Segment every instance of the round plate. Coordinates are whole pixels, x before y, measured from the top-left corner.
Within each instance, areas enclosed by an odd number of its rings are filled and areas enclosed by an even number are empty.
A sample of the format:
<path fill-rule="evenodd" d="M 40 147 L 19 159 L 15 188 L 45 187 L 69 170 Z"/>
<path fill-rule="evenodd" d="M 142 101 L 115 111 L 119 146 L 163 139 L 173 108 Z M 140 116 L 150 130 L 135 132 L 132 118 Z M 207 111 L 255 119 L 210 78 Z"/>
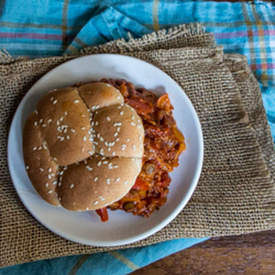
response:
<path fill-rule="evenodd" d="M 126 56 L 109 54 L 100 54 L 82 57 L 72 60 L 61 65 L 49 72 L 33 85 L 21 102 L 16 112 L 11 125 L 8 143 L 8 161 L 11 177 L 15 188 L 24 205 L 37 220 L 51 231 L 69 240 L 84 244 L 98 246 L 112 246 L 128 244 L 148 237 L 161 229 L 177 216 L 189 200 L 197 184 L 201 171 L 203 159 L 203 140 L 201 128 L 198 117 L 190 101 L 180 86 L 165 73 L 156 67 L 138 59 Z M 124 79 L 131 82 L 137 87 L 142 87 L 151 90 L 160 95 L 167 92 L 174 108 L 173 114 L 179 128 L 185 136 L 187 148 L 180 158 L 180 164 L 170 175 L 172 179 L 167 203 L 148 218 L 139 217 L 120 211 L 109 211 L 109 221 L 105 223 L 101 222 L 98 216 L 93 212 L 73 212 L 50 205 L 40 198 L 31 183 L 25 169 L 22 150 L 22 132 L 25 121 L 29 114 L 34 111 L 40 98 L 51 89 L 67 86 L 80 82 L 87 82 L 93 80 L 98 80 L 102 78 Z"/>

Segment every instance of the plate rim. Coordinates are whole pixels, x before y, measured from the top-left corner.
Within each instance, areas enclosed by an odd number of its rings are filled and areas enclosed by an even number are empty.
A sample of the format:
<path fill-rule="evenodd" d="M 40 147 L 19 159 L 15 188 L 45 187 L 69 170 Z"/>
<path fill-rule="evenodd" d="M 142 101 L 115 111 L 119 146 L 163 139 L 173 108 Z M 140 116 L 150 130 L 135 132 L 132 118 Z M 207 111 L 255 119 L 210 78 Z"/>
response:
<path fill-rule="evenodd" d="M 173 220 L 175 219 L 178 214 L 182 211 L 191 198 L 198 184 L 202 169 L 204 154 L 204 144 L 202 128 L 196 111 L 191 101 L 180 85 L 171 77 L 165 72 L 156 66 L 139 58 L 125 55 L 104 53 L 105 54 L 94 54 L 77 57 L 62 63 L 46 73 L 41 77 L 30 87 L 21 100 L 17 107 L 12 119 L 9 130 L 7 147 L 8 163 L 9 174 L 10 174 L 12 183 L 20 200 L 31 215 L 41 224 L 46 228 L 62 238 L 81 244 L 100 247 L 104 247 L 121 246 L 133 243 L 145 239 L 161 230 Z M 10 151 L 12 146 L 11 141 L 12 130 L 15 122 L 15 118 L 18 112 L 26 103 L 26 97 L 33 89 L 51 73 L 53 73 L 58 70 L 63 66 L 80 60 L 103 55 L 107 57 L 110 56 L 133 59 L 138 62 L 145 63 L 166 76 L 177 88 L 183 92 L 190 107 L 194 121 L 198 131 L 198 142 L 200 146 L 198 153 L 198 162 L 196 162 L 195 172 L 187 192 L 178 205 L 172 211 L 170 215 L 169 215 L 156 225 L 142 233 L 134 236 L 114 241 L 97 241 L 85 239 L 77 239 L 80 237 L 75 237 L 70 234 L 59 231 L 44 223 L 44 221 L 33 211 L 28 207 L 27 203 L 20 194 L 20 191 L 14 182 L 14 178 Z"/>

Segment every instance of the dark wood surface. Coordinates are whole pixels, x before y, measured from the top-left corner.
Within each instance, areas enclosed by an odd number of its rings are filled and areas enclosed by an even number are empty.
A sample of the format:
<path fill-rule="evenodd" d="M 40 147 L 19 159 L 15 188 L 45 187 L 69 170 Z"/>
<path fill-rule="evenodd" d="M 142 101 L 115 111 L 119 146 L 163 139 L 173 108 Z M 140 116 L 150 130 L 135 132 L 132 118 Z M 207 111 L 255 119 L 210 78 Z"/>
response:
<path fill-rule="evenodd" d="M 255 274 L 264 275 L 275 274 L 275 230 L 239 236 L 215 238 L 182 251 L 167 257 L 132 273 L 132 275 L 155 275 L 208 274 L 246 274 L 251 275 Z"/>

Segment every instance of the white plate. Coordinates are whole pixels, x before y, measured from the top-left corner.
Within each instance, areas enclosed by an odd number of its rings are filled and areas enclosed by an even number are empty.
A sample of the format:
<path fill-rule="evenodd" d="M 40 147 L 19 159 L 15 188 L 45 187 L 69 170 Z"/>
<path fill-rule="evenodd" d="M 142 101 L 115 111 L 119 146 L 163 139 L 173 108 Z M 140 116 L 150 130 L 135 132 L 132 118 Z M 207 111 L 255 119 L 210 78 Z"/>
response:
<path fill-rule="evenodd" d="M 98 246 L 111 246 L 128 244 L 145 238 L 160 230 L 176 217 L 189 200 L 197 184 L 201 171 L 203 159 L 203 137 L 198 117 L 190 101 L 178 84 L 162 71 L 156 67 L 141 60 L 126 56 L 107 54 L 101 54 L 78 58 L 65 63 L 52 70 L 35 83 L 22 100 L 16 112 L 11 125 L 8 143 L 8 164 L 14 186 L 24 205 L 37 220 L 50 230 L 59 235 L 72 241 L 84 244 Z M 119 79 L 123 78 L 134 83 L 135 86 L 142 87 L 152 90 L 157 94 L 168 93 L 174 108 L 174 116 L 179 128 L 185 136 L 187 149 L 180 157 L 180 165 L 170 174 L 172 179 L 167 203 L 158 210 L 149 218 L 138 217 L 121 211 L 109 211 L 109 219 L 108 223 L 102 223 L 97 215 L 93 212 L 72 212 L 52 206 L 42 200 L 33 187 L 25 170 L 22 151 L 22 130 L 26 119 L 35 108 L 41 96 L 51 89 L 70 85 L 82 81 L 98 80 L 102 78 L 114 78 Z"/>

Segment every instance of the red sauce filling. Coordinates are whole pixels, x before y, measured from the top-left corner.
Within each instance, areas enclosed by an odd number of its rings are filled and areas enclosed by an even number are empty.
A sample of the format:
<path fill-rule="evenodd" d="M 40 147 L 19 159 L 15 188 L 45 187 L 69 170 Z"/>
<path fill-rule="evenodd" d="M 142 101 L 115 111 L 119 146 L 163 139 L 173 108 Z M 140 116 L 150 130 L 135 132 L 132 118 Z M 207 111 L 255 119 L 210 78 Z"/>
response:
<path fill-rule="evenodd" d="M 156 210 L 160 208 L 166 202 L 171 180 L 168 173 L 178 166 L 178 160 L 180 155 L 185 149 L 184 137 L 177 128 L 175 121 L 172 115 L 173 106 L 171 104 L 167 94 L 158 97 L 152 92 L 142 88 L 136 89 L 132 83 L 121 80 L 103 79 L 102 81 L 112 85 L 119 89 L 124 97 L 126 103 L 133 107 L 142 119 L 145 131 L 143 165 L 142 169 L 134 185 L 129 192 L 120 200 L 108 206 L 109 209 L 114 210 L 120 209 L 133 214 L 148 217 Z M 96 210 L 96 213 L 100 216 L 102 221 L 107 221 L 108 217 L 107 208 Z"/>

